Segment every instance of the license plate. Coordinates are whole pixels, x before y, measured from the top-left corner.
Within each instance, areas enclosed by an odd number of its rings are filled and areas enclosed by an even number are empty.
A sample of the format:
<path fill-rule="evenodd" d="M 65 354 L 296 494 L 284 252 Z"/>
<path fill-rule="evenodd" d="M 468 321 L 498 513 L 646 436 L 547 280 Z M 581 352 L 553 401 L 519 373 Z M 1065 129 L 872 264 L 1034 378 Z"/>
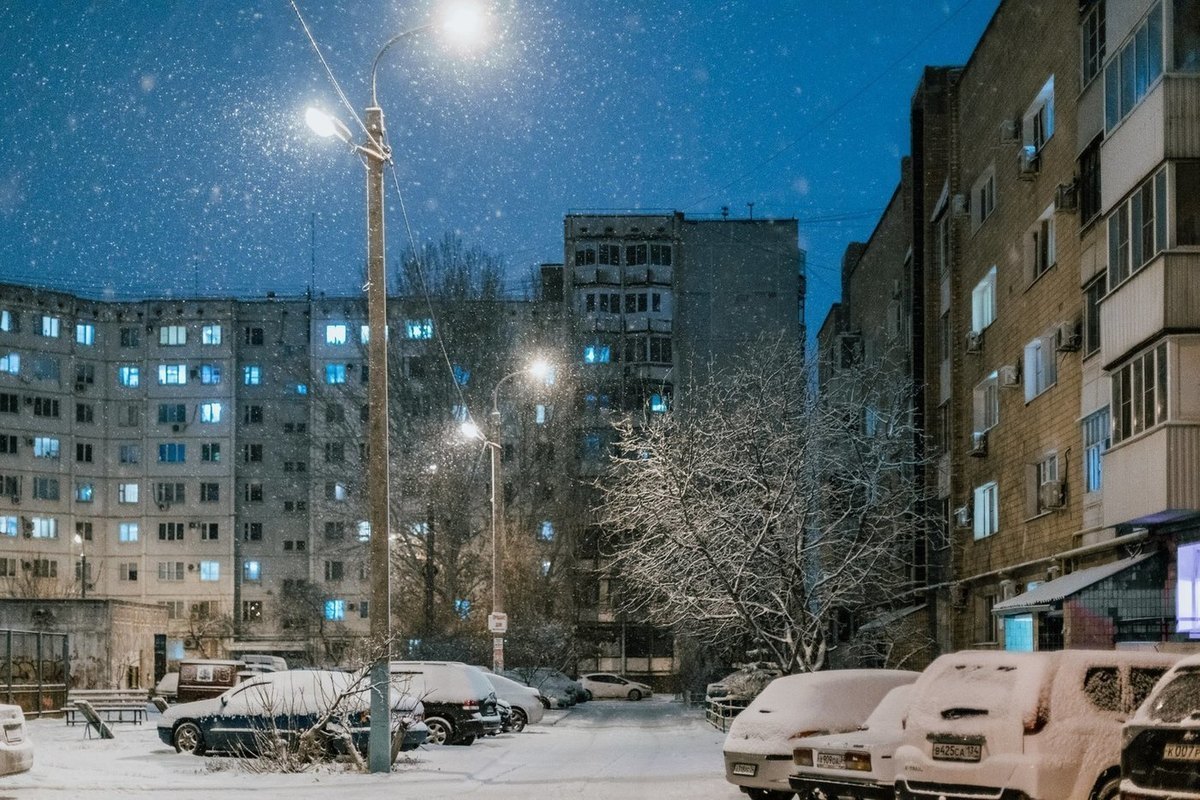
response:
<path fill-rule="evenodd" d="M 16 744 L 23 741 L 23 735 L 20 727 L 14 727 L 12 728 L 5 728 L 4 733 L 6 741 L 11 744 Z"/>
<path fill-rule="evenodd" d="M 753 777 L 756 775 L 758 765 L 749 763 L 738 763 L 734 763 L 732 767 L 732 774 L 740 776 Z"/>
<path fill-rule="evenodd" d="M 845 760 L 843 755 L 839 753 L 838 754 L 818 752 L 816 759 L 816 767 L 832 769 L 843 769 L 845 765 Z"/>
<path fill-rule="evenodd" d="M 1187 761 L 1200 761 L 1200 744 L 1182 743 L 1169 743 L 1164 746 L 1164 751 L 1163 756 L 1164 760 Z"/>
<path fill-rule="evenodd" d="M 932 746 L 932 757 L 936 760 L 948 760 L 953 761 L 976 762 L 981 761 L 982 746 L 977 744 L 966 744 L 942 742 L 934 742 Z"/>

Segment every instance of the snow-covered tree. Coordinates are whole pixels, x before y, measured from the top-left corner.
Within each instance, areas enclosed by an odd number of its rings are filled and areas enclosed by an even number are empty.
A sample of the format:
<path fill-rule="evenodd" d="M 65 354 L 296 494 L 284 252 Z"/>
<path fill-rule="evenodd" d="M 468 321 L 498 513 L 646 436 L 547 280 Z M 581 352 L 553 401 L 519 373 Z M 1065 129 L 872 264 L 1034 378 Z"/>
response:
<path fill-rule="evenodd" d="M 750 647 L 788 673 L 823 668 L 829 646 L 828 634 L 837 614 L 879 605 L 909 589 L 911 541 L 924 533 L 920 487 L 912 480 L 915 435 L 908 389 L 882 370 L 859 364 L 830 392 L 816 395 L 811 373 L 794 346 L 779 340 L 756 341 L 731 370 L 709 373 L 679 394 L 683 401 L 672 412 L 651 418 L 629 417 L 618 423 L 618 443 L 611 473 L 602 479 L 603 506 L 601 510 L 625 606 L 706 644 Z"/>

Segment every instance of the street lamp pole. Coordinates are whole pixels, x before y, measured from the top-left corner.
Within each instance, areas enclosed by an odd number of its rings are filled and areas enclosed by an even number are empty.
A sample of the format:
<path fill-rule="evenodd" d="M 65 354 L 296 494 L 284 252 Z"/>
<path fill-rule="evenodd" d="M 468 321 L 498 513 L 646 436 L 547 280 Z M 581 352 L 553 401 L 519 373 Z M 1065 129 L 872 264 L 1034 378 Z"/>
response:
<path fill-rule="evenodd" d="M 81 534 L 77 533 L 74 538 L 75 542 L 79 544 L 81 553 L 80 570 L 81 599 L 86 599 L 87 594 L 88 570 L 85 540 Z"/>

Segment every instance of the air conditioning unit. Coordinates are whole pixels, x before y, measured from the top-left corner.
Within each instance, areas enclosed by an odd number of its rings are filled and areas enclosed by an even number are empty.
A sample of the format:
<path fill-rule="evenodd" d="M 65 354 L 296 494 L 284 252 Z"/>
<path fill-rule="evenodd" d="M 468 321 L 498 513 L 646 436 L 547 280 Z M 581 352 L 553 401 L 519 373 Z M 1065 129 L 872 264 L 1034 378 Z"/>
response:
<path fill-rule="evenodd" d="M 196 529 L 198 526 L 198 522 L 194 521 L 189 521 L 188 525 L 189 529 Z"/>
<path fill-rule="evenodd" d="M 188 571 L 194 571 L 196 567 L 197 566 L 193 563 L 189 563 L 187 566 Z M 198 610 L 198 609 L 194 604 L 193 607 L 193 611 Z"/>
<path fill-rule="evenodd" d="M 1018 141 L 1021 136 L 1021 124 L 1020 120 L 1014 119 L 1006 119 L 1001 121 L 998 132 L 998 141 L 1001 143 L 1012 143 Z"/>
<path fill-rule="evenodd" d="M 972 525 L 972 513 L 970 505 L 964 505 L 955 509 L 954 514 L 956 525 L 961 528 L 970 528 Z"/>
<path fill-rule="evenodd" d="M 164 502 L 158 502 L 157 505 L 158 510 L 163 511 L 167 511 L 170 507 L 170 503 Z"/>
<path fill-rule="evenodd" d="M 968 454 L 973 457 L 986 457 L 988 450 L 988 435 L 986 431 L 972 432 L 971 443 L 971 447 Z"/>
<path fill-rule="evenodd" d="M 76 382 L 74 386 L 76 392 L 83 392 L 86 388 L 86 384 L 83 382 Z"/>
<path fill-rule="evenodd" d="M 35 399 L 31 396 L 25 396 L 24 399 L 24 403 L 27 405 L 33 405 Z"/>
<path fill-rule="evenodd" d="M 951 212 L 953 216 L 960 217 L 966 217 L 969 213 L 969 204 L 967 195 L 959 193 L 951 196 Z"/>
<path fill-rule="evenodd" d="M 1080 347 L 1080 337 L 1077 326 L 1073 323 L 1063 323 L 1058 326 L 1055 335 L 1055 347 L 1058 352 L 1070 352 L 1077 351 Z"/>
<path fill-rule="evenodd" d="M 1016 596 L 1017 592 L 1017 584 L 1015 580 L 1009 579 L 1000 580 L 1000 600 L 1009 600 Z"/>
<path fill-rule="evenodd" d="M 12 494 L 10 498 L 12 503 L 15 505 L 20 504 L 21 499 L 19 494 Z"/>
<path fill-rule="evenodd" d="M 1020 384 L 1020 376 L 1017 366 L 1013 365 L 1003 365 L 997 369 L 997 378 L 999 386 L 1003 388 L 1017 388 Z"/>
<path fill-rule="evenodd" d="M 1065 505 L 1064 488 L 1062 481 L 1048 481 L 1041 484 L 1039 488 L 1039 504 L 1042 509 L 1057 509 L 1061 508 Z"/>
<path fill-rule="evenodd" d="M 1025 146 L 1018 152 L 1018 177 L 1023 180 L 1032 180 L 1039 173 L 1039 157 L 1037 151 L 1030 146 Z"/>
<path fill-rule="evenodd" d="M 983 331 L 970 331 L 966 334 L 965 347 L 966 353 L 981 353 L 983 344 Z"/>
<path fill-rule="evenodd" d="M 177 433 L 181 432 L 186 430 L 187 424 L 185 423 L 176 423 L 171 426 L 172 432 Z"/>
<path fill-rule="evenodd" d="M 194 367 L 190 369 L 190 375 L 192 379 L 198 379 L 200 376 L 200 370 Z"/>
<path fill-rule="evenodd" d="M 1054 200 L 1054 207 L 1056 212 L 1066 212 L 1075 211 L 1078 206 L 1077 190 L 1075 181 L 1070 183 L 1059 184 L 1056 188 Z"/>

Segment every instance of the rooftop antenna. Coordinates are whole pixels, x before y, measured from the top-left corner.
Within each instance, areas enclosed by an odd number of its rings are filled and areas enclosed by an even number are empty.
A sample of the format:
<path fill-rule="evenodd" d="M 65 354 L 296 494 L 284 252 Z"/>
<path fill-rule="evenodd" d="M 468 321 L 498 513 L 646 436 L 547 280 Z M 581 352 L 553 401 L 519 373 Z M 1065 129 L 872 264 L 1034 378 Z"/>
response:
<path fill-rule="evenodd" d="M 755 203 L 752 201 L 746 203 L 749 210 L 749 219 L 754 220 L 753 213 Z"/>
<path fill-rule="evenodd" d="M 728 219 L 729 213 L 729 206 L 724 204 L 721 208 L 721 215 L 724 220 Z"/>

